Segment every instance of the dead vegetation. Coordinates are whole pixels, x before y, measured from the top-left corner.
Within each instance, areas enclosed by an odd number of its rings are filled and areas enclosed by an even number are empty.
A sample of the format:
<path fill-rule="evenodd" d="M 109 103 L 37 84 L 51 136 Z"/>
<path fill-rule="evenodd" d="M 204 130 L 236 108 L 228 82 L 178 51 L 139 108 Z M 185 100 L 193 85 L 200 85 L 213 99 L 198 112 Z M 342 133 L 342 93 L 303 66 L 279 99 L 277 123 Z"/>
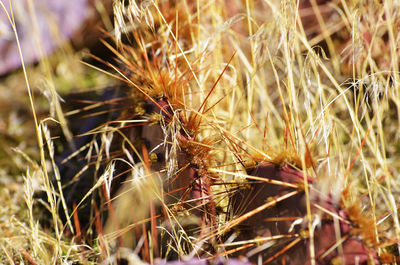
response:
<path fill-rule="evenodd" d="M 28 112 L 6 112 L 13 107 L 1 109 L 0 134 L 0 171 L 4 176 L 1 186 L 0 237 L 1 263 L 60 264 L 136 264 L 199 258 L 207 260 L 227 259 L 235 265 L 234 258 L 245 259 L 255 264 L 395 264 L 399 259 L 400 224 L 398 212 L 399 198 L 400 110 L 398 46 L 399 39 L 400 5 L 395 1 L 244 0 L 224 1 L 153 1 L 115 0 L 114 5 L 114 31 L 104 31 L 103 45 L 113 54 L 112 58 L 91 55 L 92 61 L 78 65 L 70 61 L 77 73 L 69 81 L 50 71 L 52 63 L 22 70 L 33 120 L 17 123 Z M 43 73 L 50 111 L 38 101 L 36 86 L 32 86 L 35 70 Z M 76 81 L 79 87 L 61 103 L 57 90 Z M 38 143 L 14 133 L 17 127 Z M 6 77 L 2 85 L 6 88 L 12 84 L 12 77 Z"/>

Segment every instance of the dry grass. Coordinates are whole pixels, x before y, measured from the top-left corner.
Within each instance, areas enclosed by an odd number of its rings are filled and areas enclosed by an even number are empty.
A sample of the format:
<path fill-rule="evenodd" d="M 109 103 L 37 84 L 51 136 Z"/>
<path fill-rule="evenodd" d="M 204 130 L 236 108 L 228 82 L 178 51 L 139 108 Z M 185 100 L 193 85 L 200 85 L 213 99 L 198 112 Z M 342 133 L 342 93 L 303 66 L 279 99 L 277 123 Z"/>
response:
<path fill-rule="evenodd" d="M 63 176 L 59 173 L 49 124 L 59 124 L 66 139 L 72 139 L 57 94 L 59 78 L 52 76 L 50 62 L 43 63 L 43 78 L 50 95 L 49 102 L 54 115 L 37 115 L 37 99 L 32 97 L 30 72 L 23 71 L 34 123 L 23 127 L 28 133 L 34 126 L 38 147 L 35 153 L 26 146 L 18 147 L 18 152 L 8 152 L 4 155 L 14 160 L 19 170 L 15 170 L 5 164 L 1 196 L 0 229 L 1 263 L 60 264 L 95 264 L 115 264 L 123 258 L 135 265 L 139 256 L 146 262 L 154 262 L 157 258 L 233 256 L 243 247 L 263 245 L 277 253 L 262 261 L 272 261 L 300 241 L 278 241 L 286 238 L 284 234 L 232 242 L 227 237 L 230 231 L 256 214 L 303 191 L 307 209 L 303 223 L 305 230 L 313 231 L 320 217 L 311 210 L 313 189 L 331 195 L 331 200 L 349 213 L 349 219 L 356 228 L 352 231 L 390 263 L 399 256 L 400 225 L 398 211 L 400 135 L 399 39 L 400 7 L 395 1 L 276 1 L 270 0 L 198 1 L 143 1 L 139 3 L 129 0 L 114 3 L 115 31 L 107 33 L 114 43 L 106 44 L 114 52 L 116 60 L 103 63 L 111 69 L 98 75 L 109 75 L 127 90 L 125 107 L 118 118 L 90 131 L 87 135 L 99 135 L 99 141 L 91 141 L 77 152 L 77 156 L 86 157 L 96 170 L 94 183 L 71 209 L 63 194 Z M 246 170 L 261 162 L 270 162 L 279 166 L 293 165 L 315 181 L 311 184 L 304 180 L 300 189 L 269 201 L 253 211 L 235 217 L 228 213 L 231 197 L 237 186 L 249 177 Z M 38 221 L 34 191 L 43 190 L 46 194 L 43 202 L 51 216 L 47 227 Z M 150 142 L 150 148 L 129 135 L 130 126 L 140 124 L 146 133 L 138 136 Z M 90 225 L 80 223 L 79 208 L 89 204 Z M 310 262 L 315 264 L 314 235 L 310 231 L 306 236 L 310 242 Z M 117 166 L 122 164 L 129 176 L 121 183 Z M 151 105 L 156 111 L 160 106 L 164 111 L 148 112 L 142 104 Z M 4 123 L 9 130 L 16 121 L 15 117 Z M 81 64 L 82 76 L 93 69 Z M 200 197 L 193 196 L 196 185 L 200 186 Z M 192 167 L 201 180 L 191 178 Z M 33 143 L 22 137 L 17 142 Z M 291 183 L 274 183 L 278 185 L 295 185 Z M 225 246 L 234 246 L 238 248 L 227 250 Z"/>

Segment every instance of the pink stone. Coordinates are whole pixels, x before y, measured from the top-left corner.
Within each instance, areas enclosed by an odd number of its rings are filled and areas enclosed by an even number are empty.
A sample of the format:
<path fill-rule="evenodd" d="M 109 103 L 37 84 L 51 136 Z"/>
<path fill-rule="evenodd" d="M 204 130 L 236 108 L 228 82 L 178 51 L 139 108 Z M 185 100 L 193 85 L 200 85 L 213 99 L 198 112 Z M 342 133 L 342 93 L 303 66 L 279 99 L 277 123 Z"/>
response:
<path fill-rule="evenodd" d="M 64 42 L 72 37 L 84 24 L 87 19 L 92 16 L 91 12 L 93 11 L 90 7 L 89 0 L 11 0 L 12 7 L 19 39 L 25 64 L 31 64 L 38 61 L 41 56 L 38 45 L 38 38 L 43 51 L 44 55 L 48 55 Z M 0 7 L 0 76 L 6 73 L 21 67 L 21 61 L 15 36 L 11 25 L 4 10 Z M 29 8 L 31 2 L 34 6 L 34 11 L 36 16 L 37 32 L 35 29 L 35 23 Z M 10 13 L 9 1 L 3 1 L 8 13 Z"/>

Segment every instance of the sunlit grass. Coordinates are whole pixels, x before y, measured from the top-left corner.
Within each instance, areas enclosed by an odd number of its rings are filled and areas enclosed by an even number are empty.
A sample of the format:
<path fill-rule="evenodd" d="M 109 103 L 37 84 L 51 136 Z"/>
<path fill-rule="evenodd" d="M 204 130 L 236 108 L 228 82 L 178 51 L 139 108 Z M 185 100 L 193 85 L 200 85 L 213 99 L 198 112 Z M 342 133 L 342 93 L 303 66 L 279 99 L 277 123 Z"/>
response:
<path fill-rule="evenodd" d="M 319 217 L 312 212 L 314 190 L 330 195 L 333 203 L 349 212 L 349 220 L 355 224 L 355 233 L 379 254 L 390 252 L 395 255 L 400 236 L 400 224 L 397 213 L 400 163 L 399 116 L 400 105 L 398 75 L 399 6 L 393 1 L 374 2 L 362 1 L 239 1 L 152 1 L 140 3 L 116 1 L 114 5 L 115 31 L 106 33 L 108 40 L 103 42 L 115 55 L 116 60 L 111 62 L 92 57 L 110 68 L 99 71 L 127 90 L 126 99 L 89 103 L 87 107 L 64 114 L 59 101 L 56 79 L 52 76 L 50 63 L 44 58 L 44 75 L 51 95 L 50 106 L 55 112 L 54 118 L 37 117 L 29 77 L 21 58 L 38 143 L 39 161 L 32 161 L 24 177 L 24 202 L 19 201 L 21 211 L 27 213 L 1 224 L 2 248 L 7 262 L 22 260 L 35 264 L 63 263 L 69 261 L 91 264 L 106 260 L 106 264 L 116 264 L 121 257 L 140 257 L 151 264 L 158 258 L 233 256 L 243 250 L 270 240 L 271 256 L 263 261 L 274 261 L 296 246 L 304 235 L 295 234 L 294 239 L 278 250 L 274 249 L 274 242 L 293 237 L 285 234 L 230 242 L 226 237 L 242 223 L 279 202 L 304 192 L 306 207 L 303 226 L 313 232 Z M 73 140 L 65 117 L 112 104 L 123 104 L 120 117 L 93 129 L 84 135 L 99 135 L 98 139 L 78 148 L 70 157 L 83 157 L 96 169 L 94 185 L 69 209 L 63 193 L 63 176 L 59 174 L 53 146 L 53 134 L 47 127 L 47 123 L 58 124 L 67 140 Z M 230 201 L 238 186 L 258 180 L 256 176 L 248 176 L 247 171 L 259 163 L 268 163 L 283 167 L 289 165 L 304 173 L 302 185 L 271 180 L 274 184 L 294 188 L 292 192 L 283 194 L 255 209 L 237 216 L 228 213 Z M 34 182 L 40 182 L 47 196 L 45 204 L 51 214 L 50 228 L 40 223 L 35 211 Z M 152 151 L 129 134 L 132 127 L 138 127 L 153 136 Z M 88 231 L 82 231 L 78 208 L 89 203 L 91 217 Z M 192 166 L 206 188 L 199 197 L 191 197 L 195 188 L 190 179 Z M 310 263 L 315 265 L 314 233 L 308 232 Z M 129 177 L 121 184 L 115 167 L 123 164 Z M 157 114 L 147 113 L 143 103 L 162 110 Z M 337 219 L 337 214 L 322 207 L 321 211 Z M 18 35 L 11 13 L 9 17 L 18 42 Z M 78 176 L 89 169 L 83 167 L 73 180 L 81 181 Z M 83 63 L 88 72 L 99 68 Z M 154 156 L 156 151 L 161 152 L 163 161 Z M 314 180 L 313 184 L 306 181 L 308 176 Z M 85 200 L 93 195 L 99 199 Z M 61 213 L 69 218 L 62 221 Z"/>

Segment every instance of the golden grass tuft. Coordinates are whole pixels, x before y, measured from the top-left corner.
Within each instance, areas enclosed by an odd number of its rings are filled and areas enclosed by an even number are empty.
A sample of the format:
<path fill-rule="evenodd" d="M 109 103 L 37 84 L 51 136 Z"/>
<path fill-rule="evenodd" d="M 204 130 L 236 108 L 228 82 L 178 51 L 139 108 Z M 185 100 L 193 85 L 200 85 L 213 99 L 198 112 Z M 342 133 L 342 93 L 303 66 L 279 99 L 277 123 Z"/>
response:
<path fill-rule="evenodd" d="M 0 215 L 0 247 L 4 253 L 0 262 L 9 263 L 27 262 L 33 264 L 73 263 L 82 264 L 116 264 L 123 259 L 135 264 L 141 259 L 152 264 L 159 258 L 177 259 L 186 256 L 208 258 L 245 255 L 254 257 L 258 250 L 272 251 L 270 257 L 260 256 L 261 262 L 283 262 L 301 240 L 309 240 L 309 264 L 316 264 L 318 257 L 328 256 L 332 249 L 321 255 L 315 252 L 320 216 L 312 211 L 314 190 L 329 195 L 333 204 L 347 213 L 352 230 L 348 237 L 358 236 L 388 263 L 399 259 L 400 225 L 398 211 L 399 198 L 400 110 L 399 55 L 398 51 L 400 8 L 396 1 L 272 0 L 114 1 L 114 31 L 105 34 L 109 41 L 102 41 L 114 54 L 114 61 L 95 58 L 109 68 L 99 73 L 112 77 L 110 83 L 116 83 L 127 91 L 123 99 L 109 99 L 104 103 L 91 102 L 77 113 L 107 105 L 121 105 L 120 116 L 84 134 L 99 138 L 79 147 L 68 159 L 81 156 L 88 161 L 88 166 L 75 173 L 74 181 L 84 181 L 79 178 L 91 165 L 95 168 L 93 184 L 70 209 L 64 194 L 64 176 L 59 173 L 52 133 L 47 124 L 59 124 L 65 139 L 72 140 L 59 100 L 57 78 L 52 77 L 51 64 L 45 63 L 44 78 L 50 92 L 50 105 L 56 115 L 37 115 L 37 98 L 33 97 L 30 76 L 21 60 L 37 140 L 36 155 L 20 151 L 12 156 L 28 161 L 23 180 L 17 181 L 17 175 L 11 178 L 25 193 L 13 191 L 11 184 L 2 184 L 1 200 L 5 206 Z M 248 175 L 251 169 L 262 163 L 271 163 L 281 168 L 288 166 L 313 179 L 313 183 L 304 182 L 302 189 L 265 199 L 265 203 L 253 211 L 234 216 L 230 214 L 229 198 L 238 192 L 240 185 L 253 185 Z M 235 242 L 236 233 L 228 233 L 241 223 L 304 191 L 306 205 L 302 223 L 303 235 L 264 235 L 262 239 L 252 238 Z M 39 201 L 33 193 L 41 188 L 47 196 L 41 202 L 50 213 L 49 227 L 39 221 L 35 208 Z M 339 216 L 330 209 L 324 210 L 336 224 L 335 233 L 340 237 Z M 90 207 L 90 223 L 81 224 L 80 208 Z M 12 16 L 8 13 L 17 41 L 18 36 Z M 295 224 L 298 216 L 284 216 Z M 338 239 L 338 253 L 344 252 Z M 84 68 L 83 75 L 96 66 Z M 0 121 L 0 137 L 4 138 Z"/>

